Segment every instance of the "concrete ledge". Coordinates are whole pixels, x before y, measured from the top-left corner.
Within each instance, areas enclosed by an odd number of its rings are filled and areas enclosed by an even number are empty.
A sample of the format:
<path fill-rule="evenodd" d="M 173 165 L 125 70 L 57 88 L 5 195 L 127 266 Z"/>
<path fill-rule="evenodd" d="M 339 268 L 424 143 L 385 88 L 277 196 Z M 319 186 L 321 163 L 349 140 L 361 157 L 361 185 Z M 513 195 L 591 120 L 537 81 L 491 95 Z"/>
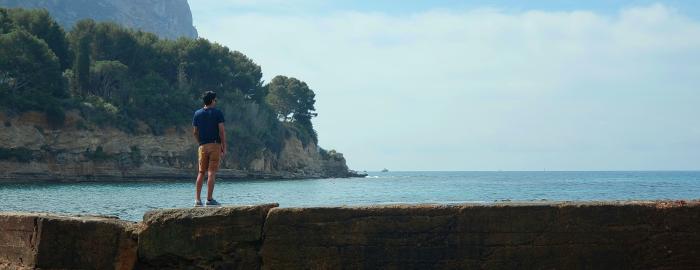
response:
<path fill-rule="evenodd" d="M 75 217 L 44 214 L 0 213 L 0 269 L 335 269 L 339 268 L 364 269 L 667 269 L 700 269 L 700 201 L 577 202 L 575 203 L 542 202 L 442 205 L 393 205 L 357 207 L 277 208 L 277 204 L 212 208 L 165 209 L 146 212 L 143 223 L 137 224 L 101 217 Z"/>
<path fill-rule="evenodd" d="M 35 268 L 58 269 L 132 269 L 136 261 L 137 235 L 137 226 L 133 223 L 111 218 L 97 217 L 81 217 L 34 213 L 1 213 L 0 218 L 0 267 L 12 269 L 30 269 Z"/>
<path fill-rule="evenodd" d="M 599 203 L 515 203 L 480 205 L 409 205 L 366 207 L 306 208 L 278 208 L 270 211 L 264 230 L 265 237 L 262 249 L 263 269 L 336 269 L 340 268 L 443 269 L 646 269 L 654 268 L 695 269 L 700 268 L 700 205 L 696 202 L 687 203 L 657 202 L 603 202 Z"/>
<path fill-rule="evenodd" d="M 175 269 L 192 268 L 215 269 L 259 269 L 261 259 L 257 253 L 262 242 L 262 230 L 268 211 L 279 204 L 267 204 L 255 206 L 238 206 L 215 208 L 204 208 L 172 209 L 149 211 L 144 216 L 144 228 L 139 237 L 139 268 L 146 269 L 150 268 L 157 269 L 168 268 Z"/>

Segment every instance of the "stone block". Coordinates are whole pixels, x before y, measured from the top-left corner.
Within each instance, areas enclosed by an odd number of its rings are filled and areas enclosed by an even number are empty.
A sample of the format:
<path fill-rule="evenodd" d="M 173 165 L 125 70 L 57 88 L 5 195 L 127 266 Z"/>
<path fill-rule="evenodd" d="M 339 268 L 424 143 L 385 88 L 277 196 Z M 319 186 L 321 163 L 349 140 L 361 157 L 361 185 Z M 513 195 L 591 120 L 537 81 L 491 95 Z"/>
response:
<path fill-rule="evenodd" d="M 133 269 L 136 259 L 137 237 L 137 224 L 112 218 L 83 216 L 69 216 L 28 213 L 1 213 L 0 218 L 0 264 L 7 268 L 76 269 Z"/>
<path fill-rule="evenodd" d="M 472 204 L 458 205 L 425 205 L 311 208 L 278 208 L 270 211 L 264 230 L 264 241 L 261 249 L 263 269 L 480 269 L 700 269 L 700 235 L 698 231 L 700 219 L 700 205 L 696 202 L 680 204 L 665 202 L 613 202 L 557 203 L 541 203 Z"/>
<path fill-rule="evenodd" d="M 268 204 L 253 206 L 231 206 L 216 208 L 196 208 L 156 210 L 147 212 L 144 216 L 144 228 L 139 237 L 139 257 L 138 268 L 145 269 L 182 268 L 189 269 L 259 269 L 261 260 L 258 254 L 258 250 L 262 241 L 262 231 L 264 222 L 269 210 L 279 205 L 277 204 Z"/>
<path fill-rule="evenodd" d="M 443 266 L 447 267 L 457 264 L 456 259 L 462 259 L 455 254 L 465 251 L 455 249 L 454 227 L 459 206 L 429 205 L 414 206 L 396 205 L 397 206 L 312 208 L 282 208 L 272 209 L 265 224 L 264 241 L 261 251 L 264 269 L 354 269 L 358 268 L 371 269 L 423 269 Z"/>

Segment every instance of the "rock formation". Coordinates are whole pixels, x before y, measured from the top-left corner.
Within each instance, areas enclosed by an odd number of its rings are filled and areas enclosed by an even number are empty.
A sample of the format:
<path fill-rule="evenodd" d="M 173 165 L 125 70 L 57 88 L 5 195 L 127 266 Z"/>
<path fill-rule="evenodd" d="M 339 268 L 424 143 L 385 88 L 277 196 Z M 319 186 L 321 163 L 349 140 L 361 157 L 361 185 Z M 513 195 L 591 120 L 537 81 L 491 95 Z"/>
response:
<path fill-rule="evenodd" d="M 71 29 L 76 22 L 82 19 L 91 18 L 97 21 L 111 21 L 132 28 L 154 33 L 163 38 L 174 39 L 180 37 L 197 38 L 197 31 L 193 26 L 191 10 L 186 0 L 72 0 L 68 1 L 62 0 L 0 0 L 0 7 L 46 8 L 54 18 L 66 29 Z"/>
<path fill-rule="evenodd" d="M 54 129 L 47 123 L 46 116 L 37 112 L 30 112 L 9 118 L 0 112 L 0 181 L 23 181 L 46 180 L 73 181 L 179 179 L 190 179 L 195 176 L 197 159 L 196 152 L 197 147 L 190 131 L 180 128 L 168 128 L 164 135 L 157 136 L 147 131 L 132 135 L 110 127 L 88 126 L 77 111 L 68 111 L 64 126 L 59 129 Z M 354 175 L 348 169 L 342 154 L 322 156 L 317 145 L 311 144 L 303 145 L 297 138 L 292 136 L 286 140 L 280 153 L 274 154 L 268 151 L 260 153 L 259 157 L 249 164 L 241 164 L 232 157 L 226 157 L 217 178 L 309 178 L 348 177 Z"/>

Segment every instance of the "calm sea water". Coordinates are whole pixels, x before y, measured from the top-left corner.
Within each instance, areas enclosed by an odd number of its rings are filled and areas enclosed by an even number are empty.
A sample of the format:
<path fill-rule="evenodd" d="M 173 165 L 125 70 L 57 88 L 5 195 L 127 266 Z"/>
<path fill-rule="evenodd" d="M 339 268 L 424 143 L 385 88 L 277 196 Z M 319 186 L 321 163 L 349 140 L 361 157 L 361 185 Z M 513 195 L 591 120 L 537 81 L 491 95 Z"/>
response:
<path fill-rule="evenodd" d="M 278 202 L 281 207 L 355 205 L 405 203 L 440 203 L 491 202 L 505 200 L 543 200 L 566 201 L 597 200 L 684 199 L 700 199 L 700 171 L 672 172 L 657 172 L 404 172 L 372 173 L 366 178 L 334 179 L 217 181 L 214 197 L 223 204 L 253 204 Z M 191 207 L 193 203 L 194 182 L 158 182 L 103 183 L 0 183 L 0 211 L 35 211 L 65 213 L 110 215 L 139 222 L 146 211 L 159 208 Z M 205 196 L 206 186 L 201 194 Z"/>

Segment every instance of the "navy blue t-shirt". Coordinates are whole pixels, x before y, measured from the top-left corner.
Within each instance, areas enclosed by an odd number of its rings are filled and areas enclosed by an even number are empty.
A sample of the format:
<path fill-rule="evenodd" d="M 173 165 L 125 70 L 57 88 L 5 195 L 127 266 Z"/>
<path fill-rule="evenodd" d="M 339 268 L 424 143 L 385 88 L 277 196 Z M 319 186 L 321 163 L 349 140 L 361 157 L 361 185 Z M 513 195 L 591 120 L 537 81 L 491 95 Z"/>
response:
<path fill-rule="evenodd" d="M 218 124 L 224 122 L 224 118 L 223 113 L 219 110 L 215 108 L 203 108 L 196 111 L 193 118 L 192 125 L 198 128 L 199 134 L 199 139 L 200 145 L 211 143 L 221 143 L 219 132 Z"/>

